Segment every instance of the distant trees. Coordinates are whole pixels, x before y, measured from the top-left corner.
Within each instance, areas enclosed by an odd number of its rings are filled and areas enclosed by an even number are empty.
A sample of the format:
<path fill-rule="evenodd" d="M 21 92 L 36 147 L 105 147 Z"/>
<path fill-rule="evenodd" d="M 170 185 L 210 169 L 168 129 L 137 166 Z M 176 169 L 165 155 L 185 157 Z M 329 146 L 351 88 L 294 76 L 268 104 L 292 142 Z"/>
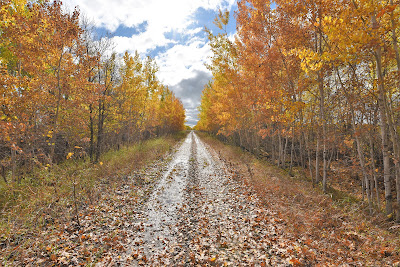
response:
<path fill-rule="evenodd" d="M 315 183 L 321 183 L 326 192 L 332 165 L 350 165 L 360 174 L 363 192 L 367 197 L 370 209 L 380 205 L 380 188 L 384 189 L 386 214 L 390 217 L 394 215 L 396 209 L 397 220 L 400 221 L 400 181 L 399 106 L 400 66 L 398 42 L 400 9 L 398 1 L 313 1 L 274 1 L 276 7 L 272 9 L 270 1 L 252 0 L 242 0 L 238 2 L 237 21 L 238 34 L 235 41 L 228 39 L 227 34 L 209 35 L 214 54 L 210 68 L 213 73 L 213 81 L 205 87 L 202 98 L 200 118 L 197 128 L 215 133 L 230 139 L 246 149 L 269 158 L 279 166 L 290 169 L 296 164 L 306 168 Z M 217 25 L 227 24 L 220 16 Z M 397 204 L 393 206 L 393 198 L 397 198 Z"/>
<path fill-rule="evenodd" d="M 41 1 L 3 0 L 0 5 L 0 99 L 0 158 L 3 178 L 7 183 L 9 176 L 15 183 L 19 180 L 23 171 L 56 163 L 64 159 L 70 152 L 78 149 L 82 155 L 88 154 L 93 162 L 97 162 L 105 149 L 116 148 L 123 144 L 128 144 L 152 136 L 164 134 L 184 129 L 185 112 L 181 103 L 166 86 L 162 85 L 156 77 L 157 67 L 153 59 L 149 58 L 143 61 L 137 53 L 132 56 L 128 52 L 122 57 L 113 52 L 110 40 L 106 38 L 95 39 L 87 23 L 80 23 L 80 13 L 76 10 L 71 13 L 64 12 L 60 1 Z"/>

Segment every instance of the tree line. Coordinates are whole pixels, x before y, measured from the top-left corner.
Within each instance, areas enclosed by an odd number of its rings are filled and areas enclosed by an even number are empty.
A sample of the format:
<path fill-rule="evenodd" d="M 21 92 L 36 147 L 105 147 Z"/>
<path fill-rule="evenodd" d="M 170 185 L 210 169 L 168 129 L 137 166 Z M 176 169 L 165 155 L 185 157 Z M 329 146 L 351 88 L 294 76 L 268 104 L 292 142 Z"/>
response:
<path fill-rule="evenodd" d="M 155 60 L 149 57 L 143 60 L 138 53 L 132 54 L 127 52 L 122 56 L 113 51 L 113 44 L 108 37 L 96 37 L 93 27 L 82 17 L 77 9 L 70 13 L 65 11 L 61 1 L 48 1 L 1 0 L 0 5 L 0 151 L 1 174 L 6 183 L 19 181 L 25 172 L 30 171 L 34 168 L 46 168 L 71 156 L 86 157 L 95 163 L 99 161 L 102 152 L 151 137 L 170 133 L 184 129 L 185 113 L 183 106 L 170 89 L 159 81 L 157 75 L 158 68 Z"/>
<path fill-rule="evenodd" d="M 380 1 L 364 0 L 343 1 L 339 0 L 295 0 L 289 1 L 239 0 L 236 14 L 237 34 L 233 39 L 226 31 L 229 14 L 221 12 L 214 22 L 222 32 L 216 35 L 208 31 L 213 56 L 208 67 L 213 72 L 213 80 L 204 88 L 200 110 L 200 120 L 196 129 L 208 131 L 230 140 L 252 152 L 269 158 L 279 166 L 286 168 L 291 172 L 294 166 L 302 166 L 316 184 L 320 182 L 324 191 L 328 191 L 329 175 L 340 166 L 353 169 L 357 174 L 370 211 L 383 206 L 388 217 L 400 220 L 400 138 L 399 133 L 400 111 L 400 60 L 398 42 L 400 15 L 399 1 L 393 0 Z"/>

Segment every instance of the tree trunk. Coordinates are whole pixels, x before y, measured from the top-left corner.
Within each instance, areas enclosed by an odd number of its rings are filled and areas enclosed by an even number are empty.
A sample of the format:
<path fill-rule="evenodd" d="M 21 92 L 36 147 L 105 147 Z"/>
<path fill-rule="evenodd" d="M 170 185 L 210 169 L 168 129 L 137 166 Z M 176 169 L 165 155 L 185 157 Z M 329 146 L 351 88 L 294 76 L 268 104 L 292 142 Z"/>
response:
<path fill-rule="evenodd" d="M 394 49 L 397 66 L 398 71 L 400 71 L 400 55 L 398 45 L 398 38 L 396 32 L 396 30 L 398 26 L 396 26 L 396 22 L 394 16 L 394 11 L 391 11 L 391 19 L 392 35 L 392 39 L 393 49 Z M 394 5 L 393 0 L 390 0 L 390 5 Z"/>
<path fill-rule="evenodd" d="M 2 165 L 1 168 L 1 172 L 3 179 L 6 184 L 8 184 L 6 172 L 6 169 L 4 165 Z"/>
<path fill-rule="evenodd" d="M 14 146 L 11 149 L 11 165 L 12 175 L 11 180 L 12 182 L 16 182 L 17 172 L 17 167 L 16 150 Z"/>
<path fill-rule="evenodd" d="M 376 170 L 377 168 L 375 162 L 374 150 L 373 145 L 373 141 L 372 134 L 370 131 L 369 135 L 370 151 L 371 162 L 373 171 L 372 169 L 375 187 L 375 192 L 376 196 L 377 204 L 378 209 L 380 209 L 380 196 L 378 184 L 378 178 Z"/>
<path fill-rule="evenodd" d="M 387 99 L 385 95 L 384 98 L 384 106 L 386 114 L 387 122 L 392 144 L 394 159 L 393 158 L 394 164 L 394 172 L 396 184 L 396 194 L 397 204 L 396 217 L 396 221 L 400 222 L 400 163 L 400 155 L 399 140 L 397 130 L 397 126 L 395 125 L 395 121 L 393 117 L 392 107 L 388 105 Z"/>
<path fill-rule="evenodd" d="M 355 139 L 356 140 L 357 152 L 363 177 L 362 182 L 362 198 L 364 201 L 364 192 L 366 193 L 368 201 L 370 214 L 372 214 L 373 209 L 372 204 L 372 200 L 371 196 L 370 187 L 369 176 L 368 176 L 365 164 L 363 146 L 362 141 L 361 141 L 357 132 L 356 120 L 355 115 L 355 111 L 353 105 L 352 99 L 349 95 L 344 86 L 338 69 L 336 67 L 336 70 L 341 87 L 346 98 L 350 108 L 351 118 L 351 122 Z"/>
<path fill-rule="evenodd" d="M 283 157 L 282 164 L 282 168 L 286 168 L 286 158 L 287 152 L 288 140 L 288 136 L 286 136 L 285 141 L 285 143 L 283 151 Z"/>
<path fill-rule="evenodd" d="M 59 90 L 58 100 L 57 101 L 56 108 L 56 112 L 54 120 L 52 132 L 52 136 L 50 140 L 50 159 L 51 163 L 55 163 L 55 149 L 56 135 L 57 133 L 59 112 L 61 96 L 61 91 Z"/>
<path fill-rule="evenodd" d="M 94 126 L 93 109 L 92 104 L 89 105 L 90 115 L 90 119 L 89 123 L 90 135 L 89 154 L 90 160 L 92 162 L 94 162 Z"/>
<path fill-rule="evenodd" d="M 100 101 L 99 108 L 98 122 L 97 141 L 96 152 L 95 159 L 95 163 L 99 162 L 101 153 L 102 143 L 103 139 L 103 135 L 104 131 L 103 132 L 104 120 L 104 104 L 101 102 Z"/>
<path fill-rule="evenodd" d="M 397 204 L 396 218 L 396 222 L 400 223 L 400 174 L 398 168 L 396 168 L 396 182 Z M 398 165 L 398 164 L 399 163 L 395 164 Z"/>
<path fill-rule="evenodd" d="M 317 138 L 316 152 L 315 167 L 315 184 L 318 184 L 320 179 L 319 166 L 320 165 L 319 160 L 320 162 L 319 156 L 320 140 L 319 135 L 318 133 Z"/>
<path fill-rule="evenodd" d="M 327 190 L 327 156 L 326 139 L 327 129 L 326 125 L 325 110 L 325 95 L 323 83 L 323 79 L 319 71 L 318 76 L 318 84 L 320 96 L 320 117 L 322 125 L 322 130 L 323 156 L 323 175 L 322 179 L 323 191 L 325 194 Z"/>
<path fill-rule="evenodd" d="M 379 90 L 378 101 L 380 118 L 380 122 L 382 145 L 382 150 L 384 170 L 384 175 L 385 197 L 386 202 L 385 206 L 386 214 L 390 216 L 393 212 L 392 202 L 391 185 L 390 159 L 389 157 L 390 155 L 388 141 L 387 124 L 387 120 L 385 107 L 385 103 L 386 93 L 384 87 L 384 80 L 382 67 L 381 54 L 381 47 L 378 47 L 375 52 L 376 65 L 376 70 L 378 78 L 378 92 Z"/>
<path fill-rule="evenodd" d="M 308 160 L 308 166 L 310 174 L 310 176 L 313 186 L 314 184 L 313 172 L 312 167 L 312 159 L 310 146 L 308 140 L 308 134 L 307 137 L 304 133 L 305 137 L 304 136 L 305 145 L 305 149 L 307 150 Z"/>
<path fill-rule="evenodd" d="M 283 148 L 282 139 L 280 132 L 278 134 L 278 157 L 277 166 L 280 167 L 280 165 L 282 157 L 282 146 Z"/>
<path fill-rule="evenodd" d="M 275 165 L 277 161 L 277 150 L 276 146 L 277 142 L 275 141 L 276 137 L 274 134 L 271 138 L 271 142 L 270 146 L 271 144 L 272 157 L 272 161 Z"/>
<path fill-rule="evenodd" d="M 291 148 L 290 159 L 290 163 L 289 174 L 292 175 L 293 175 L 292 171 L 293 165 L 294 149 L 294 139 L 295 141 L 294 134 L 294 127 L 292 127 L 292 137 Z"/>
<path fill-rule="evenodd" d="M 55 152 L 55 145 L 56 139 L 55 139 L 58 132 L 58 121 L 60 109 L 62 95 L 61 88 L 61 78 L 60 74 L 62 61 L 63 59 L 64 53 L 62 50 L 61 53 L 58 64 L 57 75 L 57 89 L 58 91 L 56 105 L 56 111 L 53 124 L 51 143 L 50 152 L 50 157 L 51 163 L 56 163 L 54 162 Z"/>
<path fill-rule="evenodd" d="M 300 151 L 299 150 L 300 156 L 300 163 L 303 169 L 307 168 L 306 167 L 306 157 L 305 153 L 307 149 L 307 146 L 305 144 L 305 138 L 304 133 L 301 135 L 299 147 Z"/>
<path fill-rule="evenodd" d="M 370 185 L 369 180 L 369 178 L 366 169 L 364 159 L 364 153 L 362 147 L 362 143 L 356 132 L 356 126 L 354 120 L 354 111 L 352 111 L 352 121 L 354 132 L 354 137 L 355 135 L 357 149 L 360 165 L 362 171 L 363 177 L 363 184 L 365 188 L 369 206 L 370 214 L 372 214 L 372 202 L 370 190 L 369 185 Z M 364 189 L 363 191 L 363 196 L 364 194 Z"/>
<path fill-rule="evenodd" d="M 400 223 L 400 168 L 399 163 L 400 157 L 400 153 L 398 145 L 398 137 L 397 133 L 396 133 L 392 137 L 397 140 L 392 140 L 397 143 L 393 145 L 396 146 L 396 152 L 394 152 L 398 155 L 396 155 L 395 166 L 396 182 L 397 204 L 396 221 Z M 398 45 L 398 41 L 396 31 L 397 26 L 394 17 L 394 11 L 392 11 L 391 14 L 392 37 L 392 42 L 396 60 L 397 68 L 398 73 L 400 74 L 400 57 Z M 396 131 L 396 127 L 393 127 L 393 132 L 397 132 Z M 393 5 L 393 0 L 390 0 L 390 4 Z M 400 89 L 400 84 L 399 82 L 398 88 Z"/>

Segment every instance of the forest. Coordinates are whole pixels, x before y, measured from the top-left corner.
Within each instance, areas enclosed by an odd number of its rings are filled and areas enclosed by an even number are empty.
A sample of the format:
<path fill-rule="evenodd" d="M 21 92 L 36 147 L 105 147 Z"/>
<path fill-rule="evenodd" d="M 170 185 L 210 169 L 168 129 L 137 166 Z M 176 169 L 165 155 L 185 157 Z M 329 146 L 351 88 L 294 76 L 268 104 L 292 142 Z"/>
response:
<path fill-rule="evenodd" d="M 168 1 L 176 16 L 192 24 L 165 27 L 165 0 L 140 1 L 95 1 L 99 6 L 86 5 L 90 0 L 70 11 L 60 0 L 0 0 L 0 266 L 388 266 L 400 266 L 400 56 L 399 47 L 400 13 L 399 0 L 275 0 Z M 145 50 L 137 43 L 127 51 L 116 44 L 123 39 L 101 34 L 101 22 L 86 18 L 85 13 L 98 15 L 105 22 L 104 12 L 113 13 L 125 35 L 143 26 L 142 33 L 132 35 L 131 40 L 149 37 L 144 43 L 151 48 Z M 197 103 L 202 91 L 198 122 L 194 129 L 184 124 L 193 121 L 193 110 L 187 103 Z M 147 13 L 131 28 L 127 17 L 141 15 Z M 177 83 L 161 80 L 166 72 L 173 74 Z M 154 40 L 167 42 L 154 46 Z M 156 57 L 145 56 L 143 50 Z"/>
<path fill-rule="evenodd" d="M 274 1 L 256 0 L 240 0 L 235 14 L 237 34 L 233 36 L 226 32 L 230 14 L 221 12 L 214 22 L 221 30 L 220 34 L 208 33 L 213 55 L 208 66 L 213 75 L 213 80 L 204 88 L 200 110 L 200 120 L 195 129 L 210 132 L 259 156 L 273 161 L 276 165 L 285 169 L 291 174 L 299 168 L 316 184 L 320 185 L 325 193 L 329 193 L 331 187 L 339 188 L 344 184 L 350 186 L 349 191 L 360 188 L 360 197 L 367 202 L 367 209 L 371 213 L 375 210 L 382 210 L 389 219 L 400 221 L 400 137 L 399 133 L 400 107 L 400 58 L 398 41 L 400 14 L 399 2 L 395 0 L 381 1 L 357 0 L 352 1 L 330 0 L 315 1 L 311 0 L 278 0 Z"/>
<path fill-rule="evenodd" d="M 149 138 L 183 130 L 185 119 L 185 111 L 181 102 L 168 87 L 162 84 L 157 77 L 158 67 L 154 59 L 150 57 L 143 59 L 137 53 L 120 55 L 113 51 L 114 43 L 106 36 L 97 36 L 89 20 L 82 17 L 77 9 L 70 13 L 65 11 L 61 1 L 46 1 L 2 0 L 0 7 L 0 94 L 0 160 L 2 180 L 6 183 L 21 183 L 21 179 L 35 169 L 45 169 L 71 158 L 89 159 L 94 163 L 98 163 L 102 154 L 112 149 L 118 149 L 124 145 L 136 143 Z"/>

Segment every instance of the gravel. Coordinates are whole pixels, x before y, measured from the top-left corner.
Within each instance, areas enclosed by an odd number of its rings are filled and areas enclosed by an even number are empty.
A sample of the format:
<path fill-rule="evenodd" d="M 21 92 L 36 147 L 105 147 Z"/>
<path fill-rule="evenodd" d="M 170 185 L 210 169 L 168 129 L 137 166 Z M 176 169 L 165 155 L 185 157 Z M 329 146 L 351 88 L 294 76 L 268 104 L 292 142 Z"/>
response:
<path fill-rule="evenodd" d="M 197 265 L 223 265 L 227 266 L 252 265 L 264 266 L 268 265 L 281 266 L 290 266 L 291 259 L 288 255 L 288 247 L 283 230 L 285 225 L 278 220 L 274 219 L 274 214 L 261 205 L 256 195 L 239 182 L 233 180 L 227 168 L 214 151 L 203 143 L 196 134 L 192 131 L 174 155 L 172 160 L 145 204 L 137 214 L 135 225 L 138 230 L 128 252 L 133 265 L 182 265 L 186 266 Z"/>

